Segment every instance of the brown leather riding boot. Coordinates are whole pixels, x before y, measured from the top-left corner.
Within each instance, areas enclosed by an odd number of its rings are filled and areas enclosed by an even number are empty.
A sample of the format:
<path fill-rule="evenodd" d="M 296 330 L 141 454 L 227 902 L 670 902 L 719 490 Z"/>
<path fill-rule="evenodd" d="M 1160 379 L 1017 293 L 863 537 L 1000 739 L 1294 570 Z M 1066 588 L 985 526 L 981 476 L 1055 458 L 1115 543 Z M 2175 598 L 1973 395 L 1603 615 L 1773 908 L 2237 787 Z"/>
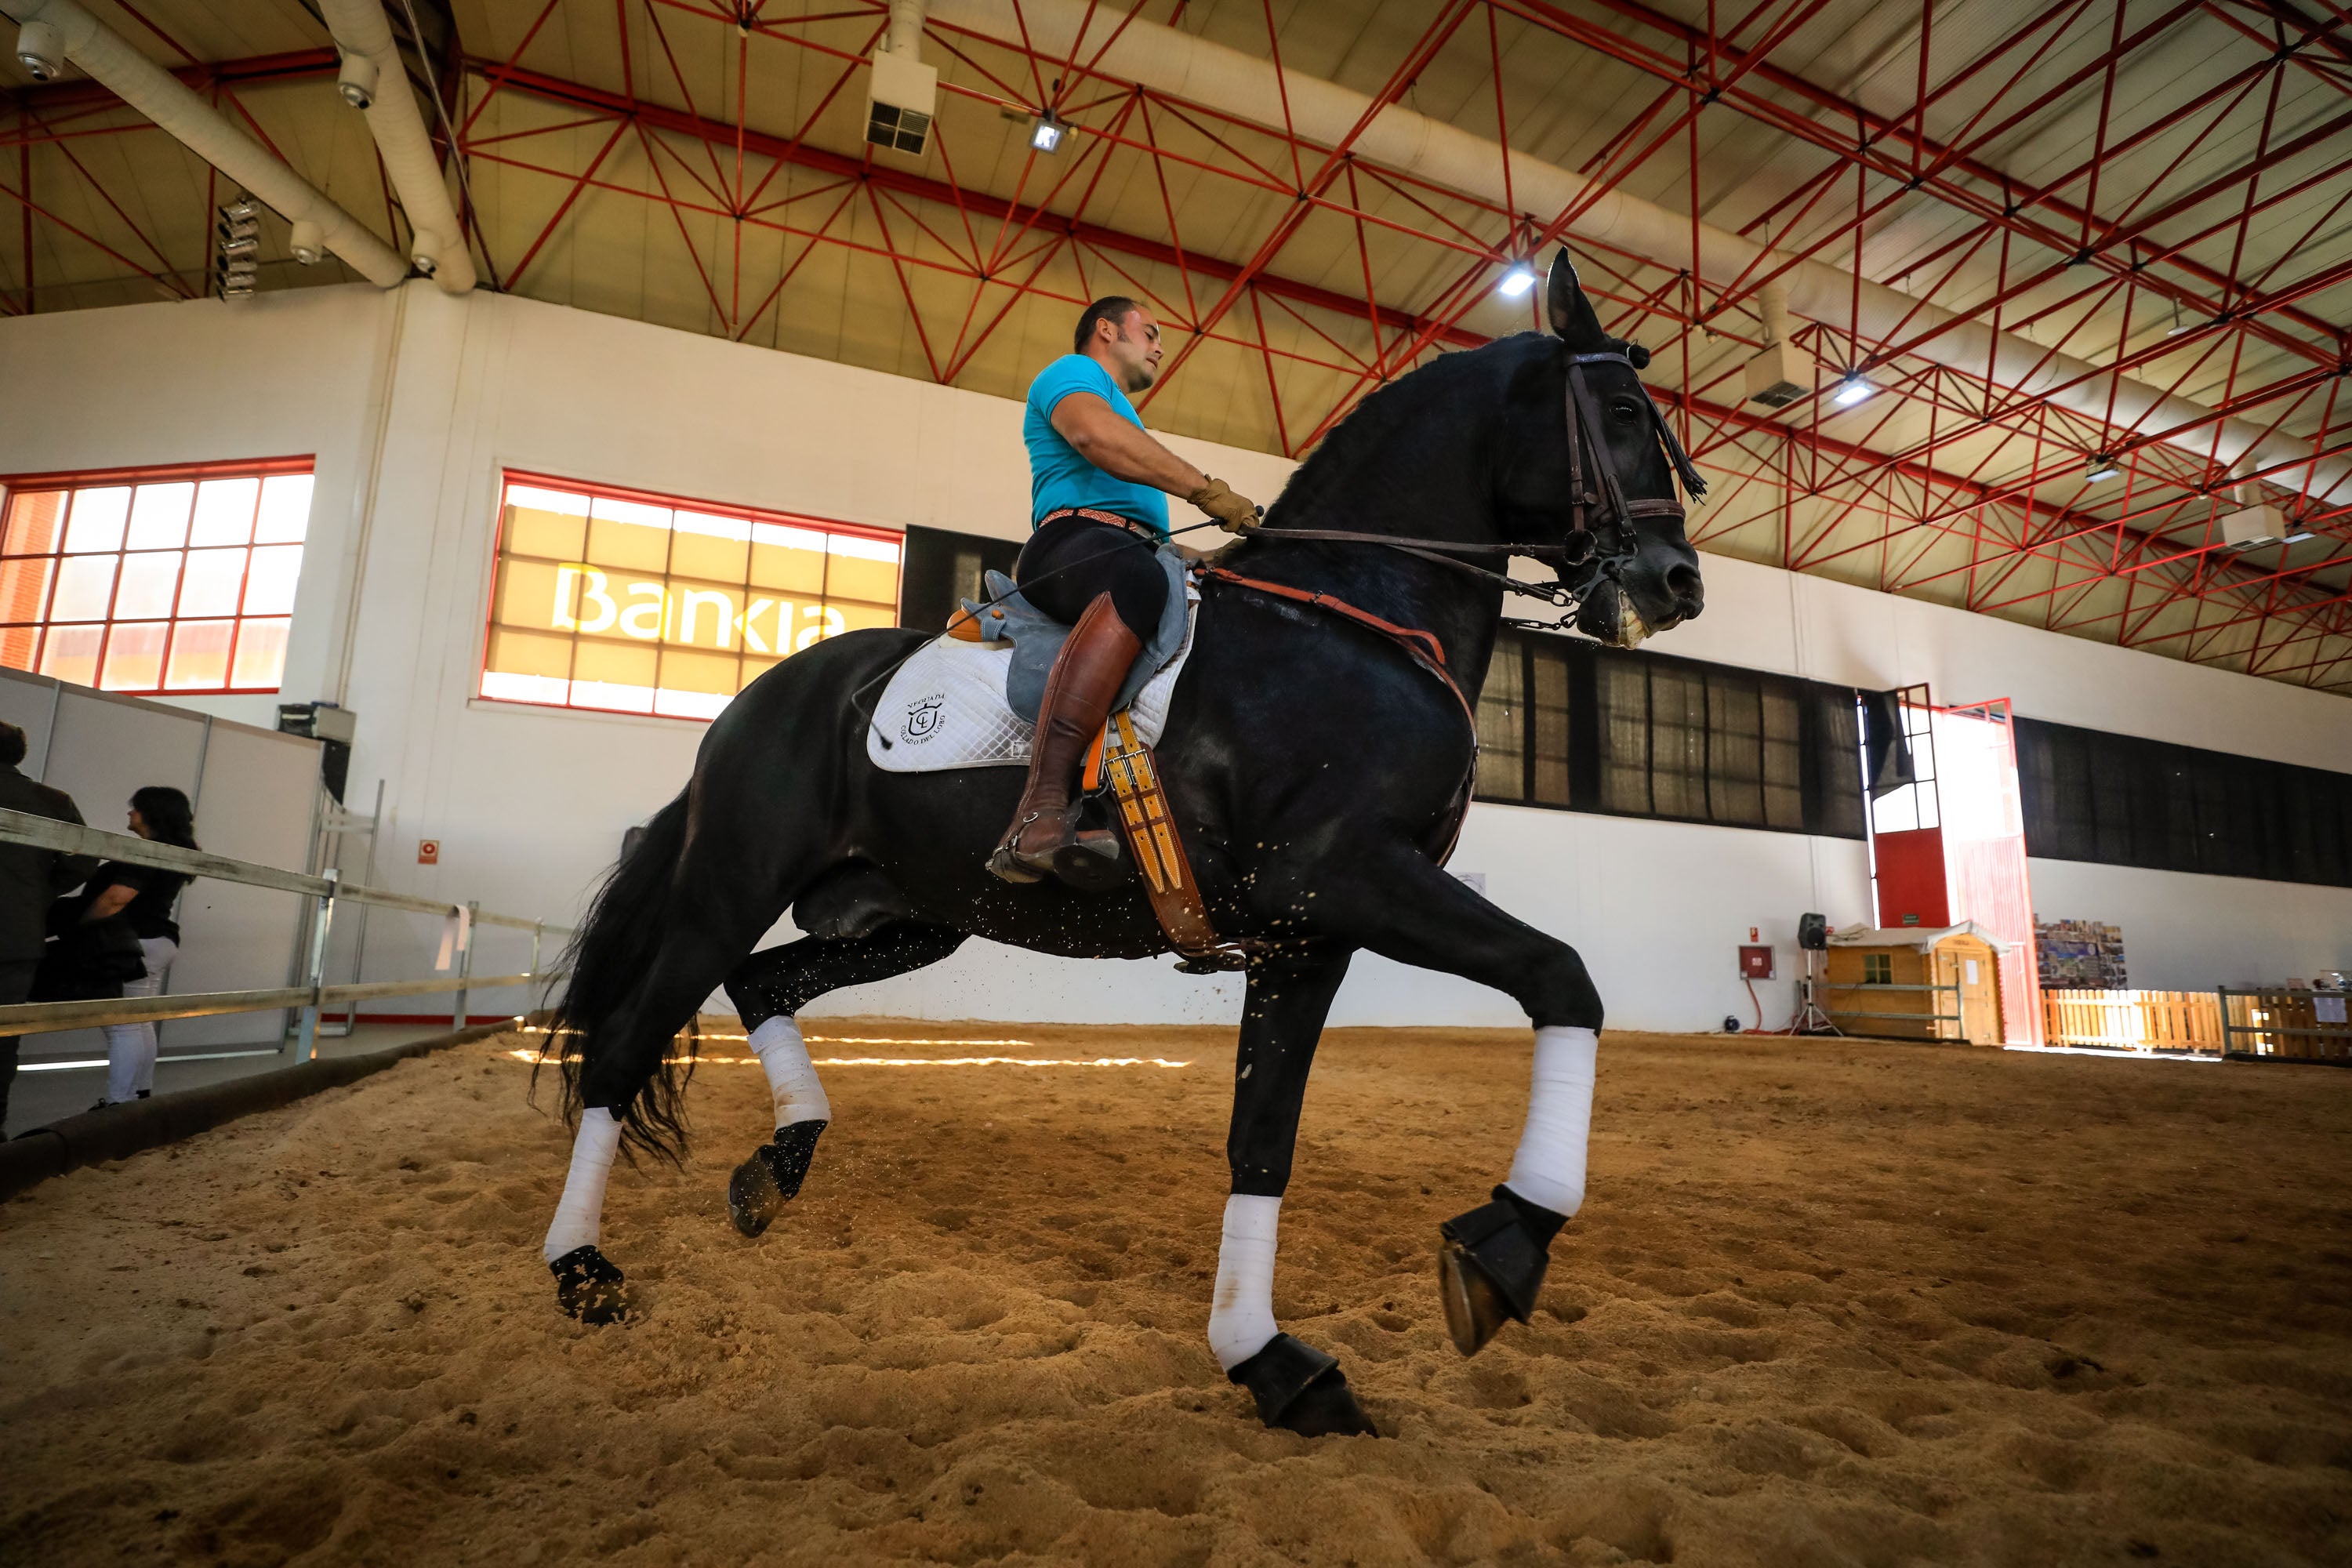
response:
<path fill-rule="evenodd" d="M 1109 594 L 1097 595 L 1074 626 L 1054 666 L 1040 705 L 1026 789 L 1005 838 L 990 858 L 989 870 L 1007 881 L 1031 882 L 1051 874 L 1076 887 L 1098 888 L 1115 880 L 1124 851 L 1115 832 L 1077 832 L 1073 790 L 1079 763 L 1108 719 L 1110 706 L 1142 646 L 1116 612 Z"/>

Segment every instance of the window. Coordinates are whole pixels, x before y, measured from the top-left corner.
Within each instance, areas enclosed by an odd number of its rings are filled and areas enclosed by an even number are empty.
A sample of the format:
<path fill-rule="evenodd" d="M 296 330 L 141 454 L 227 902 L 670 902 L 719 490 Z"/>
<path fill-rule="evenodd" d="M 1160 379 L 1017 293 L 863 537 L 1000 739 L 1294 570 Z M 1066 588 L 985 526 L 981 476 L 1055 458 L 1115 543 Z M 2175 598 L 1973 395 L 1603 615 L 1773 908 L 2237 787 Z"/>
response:
<path fill-rule="evenodd" d="M 5 531 L 0 531 L 0 665 L 110 690 L 153 695 L 279 690 L 313 486 L 310 458 L 19 479 L 0 481 Z"/>
<path fill-rule="evenodd" d="M 2352 888 L 2352 775 L 2021 718 L 2015 724 L 2027 852 L 2032 857 Z"/>
<path fill-rule="evenodd" d="M 1482 799 L 1625 816 L 1670 818 L 1860 838 L 1863 821 L 1855 692 L 1850 689 L 1668 657 L 1611 649 L 1567 638 L 1507 632 L 1499 638 L 1480 701 L 1481 756 L 1475 794 Z"/>
<path fill-rule="evenodd" d="M 480 695 L 498 700 L 700 719 L 714 718 L 743 686 L 786 657 L 847 630 L 894 625 L 902 548 L 897 533 L 510 473 L 505 476 L 497 566 Z"/>
<path fill-rule="evenodd" d="M 1891 954 L 1880 951 L 1863 953 L 1864 984 L 1892 984 Z"/>

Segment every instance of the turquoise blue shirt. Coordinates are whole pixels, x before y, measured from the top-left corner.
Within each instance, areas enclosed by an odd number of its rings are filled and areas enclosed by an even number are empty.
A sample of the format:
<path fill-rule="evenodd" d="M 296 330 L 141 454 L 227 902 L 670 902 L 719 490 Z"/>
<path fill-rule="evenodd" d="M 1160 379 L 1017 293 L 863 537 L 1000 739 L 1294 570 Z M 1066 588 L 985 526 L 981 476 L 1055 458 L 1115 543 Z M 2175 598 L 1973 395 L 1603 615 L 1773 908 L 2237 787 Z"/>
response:
<path fill-rule="evenodd" d="M 1136 410 L 1104 366 L 1088 356 L 1072 353 L 1052 362 L 1030 384 L 1023 430 L 1032 468 L 1033 525 L 1050 512 L 1069 508 L 1087 508 L 1115 512 L 1146 524 L 1164 539 L 1169 534 L 1166 494 L 1150 486 L 1119 479 L 1085 458 L 1051 424 L 1051 415 L 1062 400 L 1076 392 L 1094 393 L 1139 430 L 1146 428 Z"/>

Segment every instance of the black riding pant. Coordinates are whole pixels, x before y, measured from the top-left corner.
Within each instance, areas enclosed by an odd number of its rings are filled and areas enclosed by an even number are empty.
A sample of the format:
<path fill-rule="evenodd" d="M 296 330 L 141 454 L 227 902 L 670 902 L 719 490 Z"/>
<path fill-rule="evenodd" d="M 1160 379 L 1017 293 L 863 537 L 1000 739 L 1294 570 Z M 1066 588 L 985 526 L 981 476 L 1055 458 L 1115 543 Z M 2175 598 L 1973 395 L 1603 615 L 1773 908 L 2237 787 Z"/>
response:
<path fill-rule="evenodd" d="M 1038 610 L 1066 624 L 1075 624 L 1097 596 L 1110 594 L 1116 613 L 1140 641 L 1148 643 L 1157 631 L 1168 600 L 1168 578 L 1150 542 L 1118 526 L 1070 516 L 1047 522 L 1034 532 L 1021 552 L 1013 574 L 1024 595 Z"/>

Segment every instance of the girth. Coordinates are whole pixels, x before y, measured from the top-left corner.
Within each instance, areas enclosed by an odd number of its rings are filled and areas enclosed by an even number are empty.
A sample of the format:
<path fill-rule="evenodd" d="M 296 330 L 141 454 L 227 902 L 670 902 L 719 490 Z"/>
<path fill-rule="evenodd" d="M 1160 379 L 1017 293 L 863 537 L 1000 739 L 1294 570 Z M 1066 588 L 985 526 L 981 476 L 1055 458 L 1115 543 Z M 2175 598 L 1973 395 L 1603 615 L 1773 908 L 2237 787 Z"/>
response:
<path fill-rule="evenodd" d="M 1089 793 L 1108 780 L 1118 805 L 1114 812 L 1161 929 L 1191 973 L 1244 968 L 1251 955 L 1271 945 L 1253 938 L 1220 939 L 1182 845 L 1152 749 L 1136 736 L 1126 712 L 1117 713 L 1089 752 L 1083 777 Z M 1403 650 L 1414 663 L 1437 678 L 1458 704 L 1470 729 L 1471 759 L 1427 846 L 1440 866 L 1451 858 L 1469 806 L 1478 750 L 1475 710 L 1447 667 L 1442 644 L 1426 630 L 1400 626 L 1331 595 L 1248 577 L 1220 567 L 1201 567 L 1197 575 L 1326 611 L 1356 623 Z"/>

